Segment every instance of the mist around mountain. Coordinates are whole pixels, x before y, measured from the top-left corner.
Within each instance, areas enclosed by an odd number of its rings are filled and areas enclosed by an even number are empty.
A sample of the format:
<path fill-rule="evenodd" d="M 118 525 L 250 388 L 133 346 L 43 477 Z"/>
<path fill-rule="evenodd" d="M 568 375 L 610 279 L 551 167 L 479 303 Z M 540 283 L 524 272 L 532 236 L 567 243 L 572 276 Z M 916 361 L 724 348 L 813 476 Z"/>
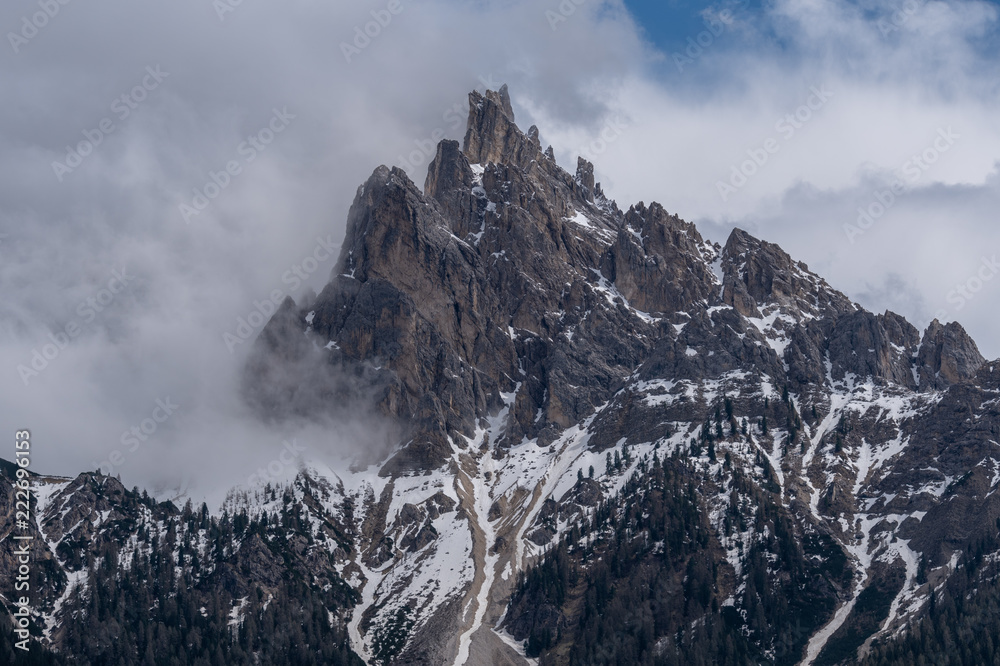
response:
<path fill-rule="evenodd" d="M 32 651 L 18 651 L 12 625 L 3 628 L 0 652 L 10 663 L 107 664 L 971 664 L 996 663 L 1000 504 L 1000 361 L 988 362 L 959 324 L 933 322 L 922 332 L 896 313 L 869 313 L 777 246 L 737 229 L 720 245 L 656 202 L 620 208 L 595 181 L 593 164 L 581 158 L 570 172 L 559 166 L 537 127 L 520 130 L 505 88 L 470 95 L 465 142 L 441 141 L 421 189 L 401 169 L 379 166 L 357 191 L 338 263 L 323 291 L 301 303 L 287 297 L 258 336 L 243 375 L 243 397 L 261 422 L 371 423 L 370 430 L 351 429 L 361 453 L 349 469 L 332 469 L 319 452 L 304 458 L 294 479 L 233 488 L 220 510 L 158 501 L 97 471 L 70 478 L 32 476 Z M 14 543 L 0 540 L 0 602 L 13 614 Z M 0 489 L 0 534 L 12 533 L 14 492 L 8 482 Z"/>

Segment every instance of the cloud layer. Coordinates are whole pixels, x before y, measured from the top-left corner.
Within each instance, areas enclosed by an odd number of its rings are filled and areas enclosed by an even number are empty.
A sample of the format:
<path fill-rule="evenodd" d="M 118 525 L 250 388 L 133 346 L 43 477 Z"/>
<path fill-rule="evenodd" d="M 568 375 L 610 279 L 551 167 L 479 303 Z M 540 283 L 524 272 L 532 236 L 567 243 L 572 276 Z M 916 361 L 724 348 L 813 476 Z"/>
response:
<path fill-rule="evenodd" d="M 658 52 L 620 3 L 406 1 L 243 3 L 180 1 L 164 5 L 113 0 L 100 5 L 8 2 L 0 11 L 6 36 L 0 80 L 8 102 L 0 112 L 0 422 L 34 431 L 35 470 L 69 475 L 111 459 L 125 482 L 168 490 L 185 484 L 210 497 L 273 461 L 293 438 L 313 456 L 332 462 L 351 448 L 350 429 L 268 429 L 252 421 L 237 397 L 236 384 L 248 344 L 226 344 L 243 319 L 253 330 L 275 295 L 300 299 L 325 283 L 336 259 L 325 249 L 342 241 L 347 209 L 357 186 L 381 163 L 405 166 L 419 184 L 438 137 L 462 138 L 468 90 L 509 82 L 521 126 L 537 123 L 562 164 L 582 153 L 594 161 L 605 189 L 623 205 L 657 199 L 721 241 L 735 224 L 778 243 L 870 309 L 893 308 L 921 324 L 939 315 L 964 322 L 990 357 L 1000 354 L 1000 344 L 990 339 L 1000 288 L 981 268 L 1000 250 L 1000 235 L 992 221 L 998 198 L 997 81 L 990 64 L 997 9 L 984 2 L 917 2 L 886 31 L 891 4 L 781 0 L 765 10 L 719 4 L 705 13 L 718 34 L 680 70 L 670 49 Z M 907 161 L 933 147 L 939 129 L 959 135 L 859 236 L 844 230 L 886 190 Z M 779 147 L 737 187 L 731 178 L 770 141 Z M 157 403 L 169 398 L 178 407 L 166 418 Z M 719 182 L 736 190 L 723 197 Z"/>

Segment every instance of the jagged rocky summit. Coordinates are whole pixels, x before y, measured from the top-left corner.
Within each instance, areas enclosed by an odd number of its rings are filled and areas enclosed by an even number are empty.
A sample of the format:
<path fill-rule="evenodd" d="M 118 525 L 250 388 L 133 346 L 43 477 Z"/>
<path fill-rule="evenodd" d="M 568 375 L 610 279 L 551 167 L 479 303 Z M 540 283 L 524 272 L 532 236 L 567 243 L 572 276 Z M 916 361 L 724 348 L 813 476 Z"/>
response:
<path fill-rule="evenodd" d="M 922 332 L 895 313 L 870 314 L 775 245 L 734 229 L 724 246 L 705 240 L 694 227 L 655 203 L 622 210 L 595 183 L 593 165 L 580 158 L 573 175 L 559 167 L 534 128 L 520 131 L 506 88 L 472 94 L 465 142 L 441 141 L 421 191 L 400 168 L 379 167 L 356 192 L 338 265 L 317 299 L 301 307 L 288 298 L 262 332 L 246 368 L 245 397 L 265 419 L 370 420 L 366 458 L 349 472 L 311 463 L 289 487 L 234 491 L 226 507 L 231 541 L 202 541 L 192 520 L 144 511 L 127 514 L 132 526 L 169 525 L 197 557 L 190 573 L 238 628 L 265 621 L 264 598 L 291 599 L 286 578 L 299 580 L 303 606 L 329 612 L 327 643 L 376 664 L 665 663 L 776 664 L 907 663 L 917 636 L 925 653 L 950 643 L 927 629 L 943 622 L 981 636 L 1000 593 L 991 583 L 1000 567 L 1000 362 L 987 362 L 959 324 L 933 322 Z M 84 507 L 72 520 L 59 511 L 87 488 L 109 487 L 99 476 L 47 484 L 38 527 L 52 561 L 53 601 L 43 618 L 57 628 L 67 622 L 65 599 L 87 598 L 86 564 L 66 556 L 65 543 L 93 550 L 122 510 Z M 992 649 L 969 638 L 969 664 Z M 72 651 L 57 629 L 44 644 Z M 128 541 L 119 561 L 143 549 Z M 267 563 L 282 561 L 287 569 L 269 575 Z"/>

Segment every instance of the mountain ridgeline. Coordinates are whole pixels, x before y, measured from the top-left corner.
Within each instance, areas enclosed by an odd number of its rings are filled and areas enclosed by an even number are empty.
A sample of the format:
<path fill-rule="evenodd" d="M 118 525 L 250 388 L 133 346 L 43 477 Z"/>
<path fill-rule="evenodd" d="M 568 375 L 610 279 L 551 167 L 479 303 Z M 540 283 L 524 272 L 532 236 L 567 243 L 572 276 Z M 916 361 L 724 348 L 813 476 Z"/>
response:
<path fill-rule="evenodd" d="M 580 158 L 573 174 L 560 168 L 535 127 L 519 130 L 506 88 L 471 95 L 466 139 L 440 142 L 422 190 L 399 168 L 378 167 L 354 196 L 341 256 L 325 289 L 305 306 L 287 299 L 258 337 L 244 372 L 244 398 L 265 420 L 308 419 L 334 424 L 345 419 L 376 424 L 357 444 L 365 453 L 350 468 L 316 456 L 290 484 L 233 489 L 221 512 L 161 504 L 96 473 L 69 479 L 37 478 L 35 560 L 42 562 L 35 651 L 10 663 L 167 664 L 771 664 L 1000 664 L 995 622 L 1000 596 L 1000 362 L 987 362 L 959 324 L 933 322 L 922 332 L 895 313 L 870 314 L 776 246 L 736 229 L 721 246 L 655 202 L 621 210 L 595 182 L 593 165 Z M 0 595 L 12 600 L 13 545 L 0 541 Z M 14 503 L 5 485 L 0 502 Z"/>

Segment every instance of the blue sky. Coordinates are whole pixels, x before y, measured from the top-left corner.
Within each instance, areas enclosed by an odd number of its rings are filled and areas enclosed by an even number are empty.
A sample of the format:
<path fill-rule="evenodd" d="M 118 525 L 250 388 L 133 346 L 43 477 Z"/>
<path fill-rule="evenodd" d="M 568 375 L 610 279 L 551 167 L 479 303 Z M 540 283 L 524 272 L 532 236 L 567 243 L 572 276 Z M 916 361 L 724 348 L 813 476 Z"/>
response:
<path fill-rule="evenodd" d="M 642 33 L 659 49 L 665 53 L 680 51 L 688 44 L 688 40 L 711 25 L 706 19 L 706 12 L 711 15 L 726 8 L 741 18 L 760 21 L 763 17 L 763 10 L 768 3 L 763 3 L 758 0 L 733 0 L 729 2 L 693 2 L 686 0 L 667 0 L 663 2 L 652 0 L 625 0 L 624 4 L 640 26 Z M 892 2 L 869 1 L 849 3 L 875 20 L 883 16 L 891 22 L 893 13 L 901 9 L 905 13 L 912 7 L 921 7 L 927 4 L 926 0 L 919 1 L 896 0 Z M 995 30 L 990 39 L 984 40 L 983 47 L 994 51 L 997 46 Z"/>
<path fill-rule="evenodd" d="M 638 0 L 626 0 L 625 5 L 634 16 L 641 27 L 644 34 L 660 49 L 666 53 L 681 51 L 687 46 L 687 39 L 696 37 L 698 33 L 709 27 L 704 15 L 705 9 L 723 9 L 729 7 L 732 12 L 746 14 L 754 11 L 753 3 L 749 0 L 722 4 L 695 2 L 684 0 L 669 0 L 661 2 Z"/>
<path fill-rule="evenodd" d="M 679 0 L 669 0 L 665 2 L 646 2 L 635 0 L 629 0 L 626 4 L 651 40 L 662 49 L 669 52 L 677 48 L 686 41 L 687 37 L 703 29 L 704 25 L 701 13 L 707 6 L 702 3 Z"/>
<path fill-rule="evenodd" d="M 684 88 L 708 86 L 718 82 L 713 73 L 701 72 L 708 79 L 692 83 L 690 72 L 698 69 L 698 57 L 693 64 L 687 59 L 698 40 L 702 40 L 703 51 L 726 52 L 737 56 L 744 53 L 756 57 L 766 52 L 778 58 L 793 59 L 799 57 L 797 26 L 780 11 L 784 2 L 752 0 L 731 0 L 719 2 L 624 0 L 624 5 L 636 21 L 639 33 L 663 57 L 652 67 L 667 85 Z M 936 0 L 870 0 L 855 2 L 837 0 L 829 6 L 845 8 L 878 28 L 880 36 L 888 43 L 899 42 L 918 20 L 925 20 L 938 9 L 966 6 L 997 6 L 996 2 L 940 2 Z M 967 44 L 986 61 L 1000 57 L 1000 39 L 995 22 L 983 21 L 983 34 L 968 35 Z M 837 43 L 826 43 L 829 55 L 836 56 Z M 946 33 L 949 27 L 941 26 Z"/>

